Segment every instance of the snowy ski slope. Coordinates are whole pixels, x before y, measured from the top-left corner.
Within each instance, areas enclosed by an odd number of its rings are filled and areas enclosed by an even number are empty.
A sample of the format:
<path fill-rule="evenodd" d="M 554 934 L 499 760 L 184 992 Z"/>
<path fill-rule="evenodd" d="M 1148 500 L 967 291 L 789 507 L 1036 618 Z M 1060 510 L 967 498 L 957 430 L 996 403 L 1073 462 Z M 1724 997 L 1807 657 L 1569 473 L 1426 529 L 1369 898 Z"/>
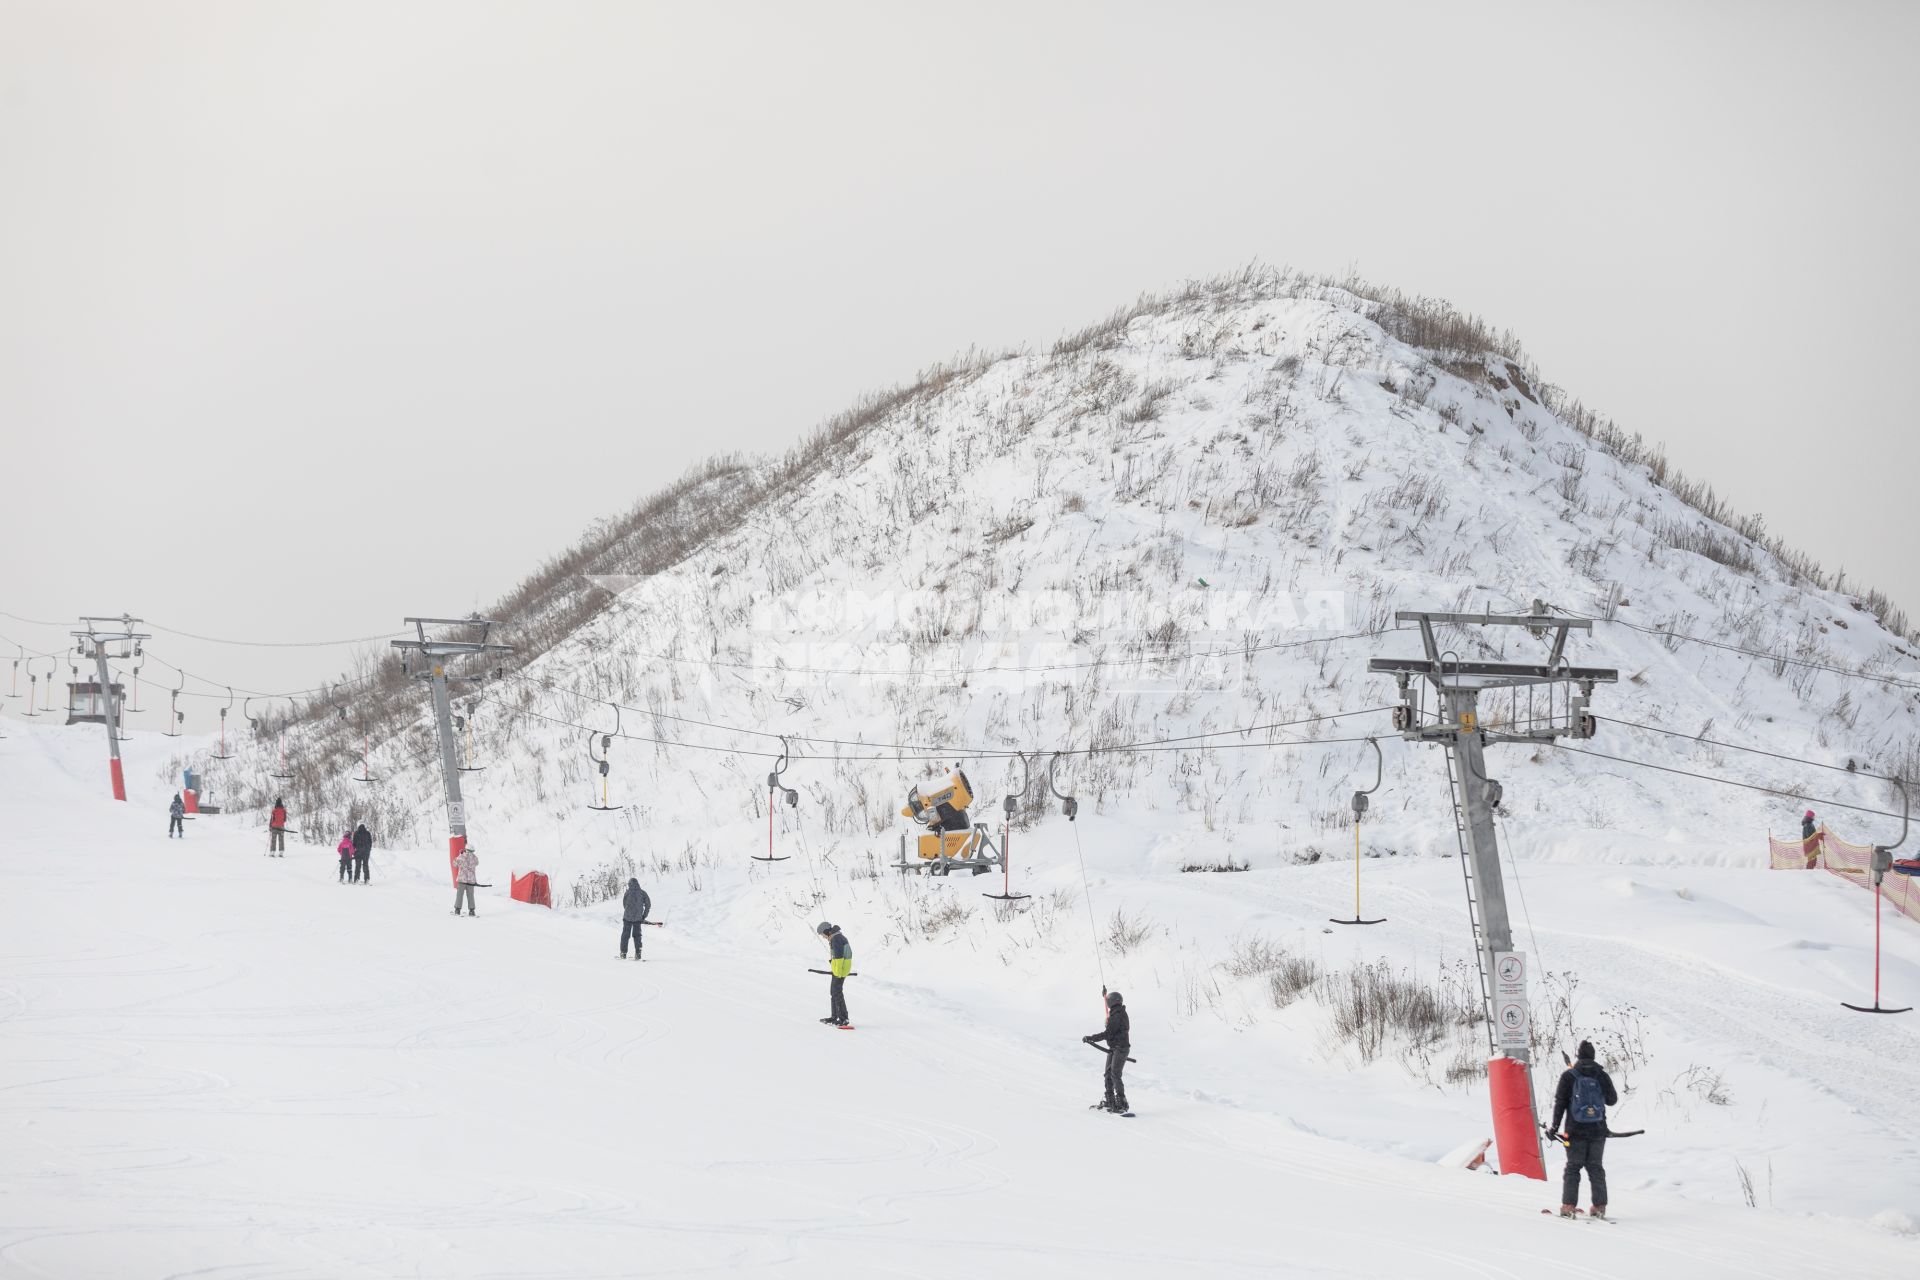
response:
<path fill-rule="evenodd" d="M 1135 1121 L 1090 1113 L 1098 1060 L 1075 1041 L 1098 1024 L 1096 1005 L 1067 951 L 1026 970 L 972 930 L 939 946 L 889 941 L 870 904 L 836 903 L 866 975 L 851 984 L 856 1033 L 827 1031 L 803 909 L 763 930 L 766 879 L 737 868 L 699 892 L 650 876 L 658 917 L 644 965 L 614 960 L 616 906 L 556 912 L 505 902 L 502 858 L 488 859 L 478 919 L 451 918 L 442 850 L 376 850 L 371 887 L 337 886 L 330 849 L 299 844 L 272 860 L 253 818 L 201 818 L 182 842 L 163 839 L 165 787 L 136 768 L 130 804 L 105 800 L 99 731 L 9 726 L 0 748 L 0 974 L 0 1274 L 8 1277 L 806 1275 L 884 1276 L 1241 1275 L 1908 1277 L 1920 1261 L 1920 1242 L 1849 1216 L 1914 1202 L 1915 1150 L 1899 1093 L 1917 1041 L 1899 1020 L 1842 1020 L 1832 999 L 1857 992 L 1861 895 L 1834 881 L 1703 865 L 1610 872 L 1543 864 L 1527 870 L 1540 947 L 1697 1032 L 1680 1053 L 1728 1048 L 1736 1118 L 1723 1124 L 1645 1102 L 1621 1117 L 1657 1132 L 1614 1151 L 1616 1227 L 1541 1218 L 1548 1187 L 1435 1166 L 1438 1151 L 1485 1129 L 1483 1102 L 1416 1087 L 1387 1063 L 1348 1075 L 1317 1056 L 1307 1025 L 1175 1014 L 1178 939 L 1150 963 L 1118 957 L 1109 976 L 1136 1010 Z M 1145 858 L 1107 867 L 1094 887 L 1104 906 L 1153 901 L 1169 919 L 1227 921 L 1322 941 L 1328 953 L 1433 949 L 1454 932 L 1444 859 L 1369 862 L 1385 928 L 1326 937 L 1312 922 L 1346 906 L 1347 866 L 1166 879 Z M 1832 1211 L 1749 1210 L 1692 1182 L 1775 1153 L 1776 1196 Z M 1895 931 L 1890 985 L 1920 986 L 1920 940 Z M 1606 928 L 1581 918 L 1596 876 Z M 972 895 L 979 886 L 957 880 L 931 892 Z"/>

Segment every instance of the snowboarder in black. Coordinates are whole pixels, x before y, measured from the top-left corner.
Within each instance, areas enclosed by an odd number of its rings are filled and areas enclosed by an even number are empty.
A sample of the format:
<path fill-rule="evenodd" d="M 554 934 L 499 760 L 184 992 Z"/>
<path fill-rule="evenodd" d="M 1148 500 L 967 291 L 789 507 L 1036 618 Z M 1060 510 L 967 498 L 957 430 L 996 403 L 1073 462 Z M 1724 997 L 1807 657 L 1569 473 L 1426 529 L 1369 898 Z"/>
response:
<path fill-rule="evenodd" d="M 650 897 L 640 886 L 637 878 L 631 878 L 623 898 L 623 927 L 620 943 L 620 958 L 626 959 L 628 940 L 632 941 L 635 960 L 642 960 L 642 938 L 645 922 L 651 907 Z"/>
<path fill-rule="evenodd" d="M 1083 1037 L 1086 1043 L 1099 1046 L 1104 1042 L 1108 1057 L 1104 1075 L 1105 1097 L 1103 1108 L 1116 1113 L 1125 1113 L 1130 1110 L 1124 1091 L 1123 1074 L 1130 1047 L 1130 1019 L 1119 992 L 1113 991 L 1105 996 L 1108 1012 L 1104 1032 Z"/>
<path fill-rule="evenodd" d="M 369 859 L 373 844 L 373 837 L 363 822 L 356 826 L 352 836 L 353 872 L 350 882 L 370 883 Z"/>
<path fill-rule="evenodd" d="M 169 818 L 168 837 L 173 839 L 176 835 L 184 839 L 184 803 L 180 795 L 176 793 L 169 806 Z"/>
<path fill-rule="evenodd" d="M 849 1017 L 844 994 L 845 979 L 852 973 L 853 954 L 850 942 L 837 926 L 827 922 L 821 922 L 816 929 L 817 934 L 827 941 L 830 951 L 830 1015 L 821 1022 L 842 1027 L 849 1026 Z"/>
<path fill-rule="evenodd" d="M 1550 1136 L 1558 1133 L 1563 1115 L 1566 1119 L 1567 1152 L 1560 1215 L 1568 1218 L 1576 1213 L 1581 1171 L 1586 1170 L 1590 1186 L 1592 1217 L 1604 1218 L 1607 1202 L 1606 1174 L 1602 1163 L 1608 1128 L 1604 1108 L 1619 1103 L 1615 1088 L 1606 1071 L 1597 1064 L 1592 1043 L 1582 1040 L 1578 1046 L 1576 1063 L 1564 1072 L 1557 1085 L 1553 1117 L 1547 1128 Z"/>

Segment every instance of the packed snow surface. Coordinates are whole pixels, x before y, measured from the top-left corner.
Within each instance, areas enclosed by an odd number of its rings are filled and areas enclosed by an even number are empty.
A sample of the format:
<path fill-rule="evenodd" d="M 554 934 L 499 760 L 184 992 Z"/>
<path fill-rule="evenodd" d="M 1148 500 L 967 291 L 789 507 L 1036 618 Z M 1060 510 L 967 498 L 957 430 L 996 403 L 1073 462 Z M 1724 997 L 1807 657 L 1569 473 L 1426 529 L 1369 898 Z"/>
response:
<path fill-rule="evenodd" d="M 1033 912 L 1080 885 L 1069 851 L 1076 836 L 1102 850 L 1089 886 L 1101 910 L 1150 913 L 1156 937 L 1103 963 L 1134 1013 L 1133 1121 L 1093 1112 L 1100 1058 L 1077 1041 L 1100 1023 L 1085 904 L 1065 896 L 1050 926 L 975 913 L 937 944 L 901 934 L 885 913 L 978 903 L 983 881 L 841 881 L 806 860 L 750 865 L 751 824 L 726 834 L 741 851 L 693 888 L 685 876 L 643 874 L 659 919 L 642 964 L 615 959 L 617 903 L 551 911 L 506 900 L 508 853 L 483 850 L 480 915 L 454 919 L 444 849 L 375 849 L 371 886 L 337 885 L 331 839 L 268 859 L 257 815 L 206 816 L 166 841 L 160 738 L 133 735 L 128 804 L 109 801 L 99 729 L 26 729 L 11 717 L 0 750 L 0 1205 L 0 1274 L 8 1277 L 813 1275 L 938 1277 L 1239 1275 L 1697 1277 L 1913 1276 L 1920 1242 L 1894 1228 L 1920 1209 L 1910 1078 L 1920 1041 L 1910 1020 L 1844 1013 L 1870 977 L 1870 897 L 1835 878 L 1708 865 L 1629 867 L 1521 860 L 1536 950 L 1643 1013 L 1652 1045 L 1614 1125 L 1651 1131 L 1610 1151 L 1615 1227 L 1543 1218 L 1554 1188 L 1435 1163 L 1486 1127 L 1483 1085 L 1444 1089 L 1392 1054 L 1360 1068 L 1300 1000 L 1276 1015 L 1260 992 L 1213 967 L 1212 939 L 1258 931 L 1330 967 L 1382 956 L 1418 971 L 1461 958 L 1458 862 L 1441 858 L 1365 860 L 1372 928 L 1321 932 L 1351 908 L 1351 862 L 1188 877 L 1153 870 L 1152 833 L 1089 817 L 1014 835 L 1034 851 Z M 843 923 L 856 946 L 852 1033 L 826 1028 L 816 916 Z M 1896 995 L 1920 992 L 1920 936 L 1892 921 L 1884 981 Z M 1694 1062 L 1723 1072 L 1726 1103 L 1663 1093 Z M 1742 1203 L 1736 1163 L 1756 1180 L 1758 1208 Z"/>

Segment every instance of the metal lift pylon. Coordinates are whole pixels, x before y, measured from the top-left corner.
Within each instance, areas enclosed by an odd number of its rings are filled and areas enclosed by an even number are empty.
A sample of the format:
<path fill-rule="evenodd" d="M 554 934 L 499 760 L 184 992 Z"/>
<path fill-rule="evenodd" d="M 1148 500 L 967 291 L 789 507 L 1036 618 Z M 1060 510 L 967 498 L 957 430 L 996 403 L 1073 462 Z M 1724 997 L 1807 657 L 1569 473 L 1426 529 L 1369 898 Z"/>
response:
<path fill-rule="evenodd" d="M 1489 1071 L 1503 1171 L 1545 1178 L 1537 1110 L 1531 1078 L 1531 1025 L 1525 994 L 1526 957 L 1514 951 L 1493 818 L 1502 790 L 1486 771 L 1483 747 L 1490 742 L 1549 742 L 1561 737 L 1592 738 L 1597 724 L 1588 707 L 1595 684 L 1618 682 L 1617 669 L 1570 666 L 1564 655 L 1570 630 L 1591 631 L 1591 622 L 1553 615 L 1537 599 L 1527 615 L 1507 615 L 1398 611 L 1396 622 L 1417 624 L 1425 653 L 1417 659 L 1373 658 L 1368 671 L 1395 676 L 1402 701 L 1393 711 L 1393 726 L 1407 740 L 1439 743 L 1444 749 L 1482 999 L 1488 1017 L 1490 1053 L 1516 1061 L 1520 1070 Z M 1543 663 L 1469 662 L 1441 649 L 1434 630 L 1439 626 L 1523 628 L 1552 645 Z M 1546 717 L 1492 728 L 1482 723 L 1478 697 L 1486 689 L 1565 686 L 1579 689 L 1566 700 L 1564 717 L 1556 716 L 1551 697 Z M 1415 677 L 1432 684 L 1440 705 L 1437 722 L 1423 723 L 1408 688 Z M 1526 1139 L 1511 1122 L 1512 1110 L 1523 1105 L 1531 1116 Z M 1512 1088 L 1524 1091 L 1524 1100 L 1509 1095 Z"/>

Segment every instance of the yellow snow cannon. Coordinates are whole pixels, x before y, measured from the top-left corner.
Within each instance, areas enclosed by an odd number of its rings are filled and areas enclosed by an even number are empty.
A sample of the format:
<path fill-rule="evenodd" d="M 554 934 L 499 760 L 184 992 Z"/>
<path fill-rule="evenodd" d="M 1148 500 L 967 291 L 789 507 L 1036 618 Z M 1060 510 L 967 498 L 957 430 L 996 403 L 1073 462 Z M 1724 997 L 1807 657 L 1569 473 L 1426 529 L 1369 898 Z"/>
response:
<path fill-rule="evenodd" d="M 964 867 L 979 875 L 1000 864 L 1000 856 L 984 829 L 974 827 L 966 812 L 974 801 L 971 785 L 964 772 L 956 766 L 946 778 L 926 781 L 910 787 L 901 814 L 928 829 L 917 838 L 918 865 L 906 860 L 903 834 L 900 870 L 926 870 L 942 876 L 956 867 Z"/>

